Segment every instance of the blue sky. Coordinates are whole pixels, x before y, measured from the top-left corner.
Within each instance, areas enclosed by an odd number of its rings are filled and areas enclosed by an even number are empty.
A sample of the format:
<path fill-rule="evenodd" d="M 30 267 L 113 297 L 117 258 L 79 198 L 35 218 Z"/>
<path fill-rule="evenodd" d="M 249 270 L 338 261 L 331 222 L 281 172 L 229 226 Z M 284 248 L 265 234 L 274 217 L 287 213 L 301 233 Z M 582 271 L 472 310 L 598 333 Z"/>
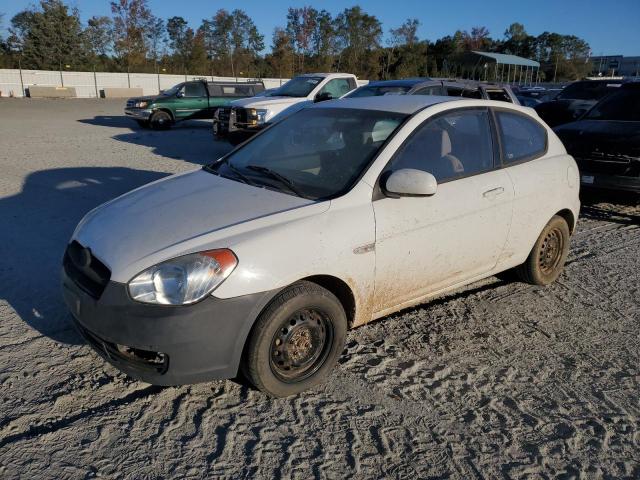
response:
<path fill-rule="evenodd" d="M 207 0 L 148 0 L 155 15 L 166 18 L 176 15 L 185 17 L 192 26 L 198 26 L 203 18 L 211 17 L 218 8 L 242 8 L 253 18 L 264 37 L 268 48 L 271 44 L 271 37 L 274 27 L 285 25 L 287 7 L 311 5 L 318 9 L 324 8 L 335 14 L 352 5 L 359 4 L 369 13 L 375 15 L 382 21 L 385 33 L 410 17 L 418 18 L 422 24 L 419 31 L 420 37 L 433 40 L 452 33 L 457 29 L 469 30 L 474 26 L 487 26 L 493 38 L 501 38 L 506 27 L 513 22 L 523 23 L 530 34 L 537 35 L 546 30 L 566 34 L 573 34 L 585 39 L 591 46 L 593 55 L 606 54 L 640 55 L 640 0 L 542 0 L 532 1 L 464 0 L 446 1 L 372 0 L 357 2 L 342 2 L 333 0 L 315 1 L 271 0 L 246 0 L 239 2 Z M 110 15 L 109 0 L 68 0 L 67 4 L 79 7 L 83 21 L 93 15 Z M 0 13 L 5 13 L 2 27 L 5 32 L 11 18 L 16 13 L 38 0 L 0 0 Z"/>

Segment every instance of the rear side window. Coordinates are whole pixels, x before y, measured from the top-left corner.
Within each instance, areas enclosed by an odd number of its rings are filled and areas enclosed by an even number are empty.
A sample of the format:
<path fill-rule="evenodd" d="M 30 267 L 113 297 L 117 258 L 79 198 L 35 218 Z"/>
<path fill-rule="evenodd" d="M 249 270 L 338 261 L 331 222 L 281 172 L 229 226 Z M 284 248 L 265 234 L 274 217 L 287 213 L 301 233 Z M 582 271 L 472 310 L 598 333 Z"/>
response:
<path fill-rule="evenodd" d="M 185 84 L 185 97 L 206 97 L 207 95 L 204 84 L 201 82 L 190 82 Z"/>
<path fill-rule="evenodd" d="M 431 86 L 429 87 L 424 87 L 417 90 L 412 93 L 414 95 L 441 95 L 443 94 L 442 87 L 440 86 Z"/>
<path fill-rule="evenodd" d="M 427 121 L 417 128 L 414 132 L 400 148 L 386 169 L 393 171 L 404 168 L 418 169 L 432 173 L 438 182 L 442 182 L 485 172 L 493 168 L 493 153 L 489 115 L 487 109 L 462 109 L 445 113 Z"/>
<path fill-rule="evenodd" d="M 547 139 L 546 130 L 537 122 L 524 115 L 512 112 L 500 111 L 499 109 L 496 114 L 501 139 L 502 151 L 502 156 L 504 164 L 510 164 L 535 158 L 542 155 L 546 151 Z"/>

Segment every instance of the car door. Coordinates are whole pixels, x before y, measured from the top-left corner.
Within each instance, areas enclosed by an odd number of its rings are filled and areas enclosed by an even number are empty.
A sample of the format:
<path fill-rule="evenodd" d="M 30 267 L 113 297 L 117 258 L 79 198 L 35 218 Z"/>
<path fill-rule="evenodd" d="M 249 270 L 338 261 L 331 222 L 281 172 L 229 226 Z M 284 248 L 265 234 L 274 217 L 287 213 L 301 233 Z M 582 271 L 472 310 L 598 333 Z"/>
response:
<path fill-rule="evenodd" d="M 484 108 L 462 108 L 447 111 L 427 120 L 409 136 L 382 172 L 381 181 L 393 171 L 403 168 L 421 169 L 432 173 L 438 182 L 437 193 L 430 197 L 410 197 L 392 198 L 382 195 L 373 201 L 376 223 L 376 263 L 374 311 L 378 313 L 491 271 L 496 264 L 508 236 L 512 215 L 513 189 L 508 175 L 496 166 L 493 130 L 488 110 Z"/>
<path fill-rule="evenodd" d="M 197 82 L 186 82 L 183 89 L 183 96 L 180 100 L 176 110 L 176 117 L 180 119 L 193 118 L 206 118 L 208 111 L 208 97 L 204 83 L 199 81 Z"/>

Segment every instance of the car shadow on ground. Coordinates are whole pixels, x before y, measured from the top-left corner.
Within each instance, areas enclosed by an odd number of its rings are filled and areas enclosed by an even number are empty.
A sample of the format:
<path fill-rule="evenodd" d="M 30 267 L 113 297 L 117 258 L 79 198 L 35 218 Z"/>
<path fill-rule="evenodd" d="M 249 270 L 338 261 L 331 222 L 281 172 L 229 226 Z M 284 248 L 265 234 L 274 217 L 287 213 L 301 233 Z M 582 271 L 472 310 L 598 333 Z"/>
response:
<path fill-rule="evenodd" d="M 227 142 L 214 139 L 211 128 L 211 122 L 204 120 L 190 120 L 181 122 L 166 130 L 154 130 L 138 126 L 134 120 L 123 116 L 97 116 L 91 119 L 82 119 L 78 121 L 87 124 L 131 129 L 130 132 L 116 134 L 112 138 L 119 141 L 147 147 L 156 155 L 199 165 L 205 165 L 211 163 L 229 152 L 233 147 Z"/>
<path fill-rule="evenodd" d="M 626 192 L 604 191 L 600 192 L 596 191 L 585 191 L 581 192 L 582 205 L 580 213 L 581 217 L 594 220 L 605 221 L 627 225 L 640 225 L 640 215 L 635 214 L 636 208 L 640 203 L 640 195 Z"/>
<path fill-rule="evenodd" d="M 62 300 L 60 281 L 61 264 L 63 253 L 76 225 L 88 211 L 113 198 L 139 186 L 161 178 L 168 174 L 120 167 L 81 167 L 44 170 L 33 173 L 27 177 L 21 192 L 13 196 L 0 199 L 0 254 L 2 258 L 0 265 L 0 298 L 4 299 L 31 328 L 57 341 L 72 344 L 83 343 L 71 325 L 68 312 Z"/>

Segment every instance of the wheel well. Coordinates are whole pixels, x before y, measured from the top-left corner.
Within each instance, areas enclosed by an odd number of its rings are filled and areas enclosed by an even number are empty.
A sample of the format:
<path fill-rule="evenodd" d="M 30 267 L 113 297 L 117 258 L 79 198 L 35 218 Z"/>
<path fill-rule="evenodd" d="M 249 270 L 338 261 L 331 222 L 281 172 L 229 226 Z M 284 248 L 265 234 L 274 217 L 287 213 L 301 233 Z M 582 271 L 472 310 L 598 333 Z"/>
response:
<path fill-rule="evenodd" d="M 345 311 L 347 318 L 349 328 L 351 327 L 355 318 L 355 299 L 352 291 L 348 284 L 336 277 L 328 275 L 317 275 L 301 279 L 303 280 L 315 283 L 320 286 L 328 290 L 336 296 L 341 303 Z"/>
<path fill-rule="evenodd" d="M 564 209 L 555 214 L 563 218 L 567 223 L 568 224 L 570 233 L 573 234 L 573 233 L 575 226 L 575 219 L 572 211 L 568 209 Z"/>
<path fill-rule="evenodd" d="M 157 111 L 161 111 L 166 113 L 169 114 L 170 117 L 172 121 L 176 121 L 175 120 L 173 113 L 170 109 L 162 108 L 157 108 L 154 110 L 154 114 Z"/>

